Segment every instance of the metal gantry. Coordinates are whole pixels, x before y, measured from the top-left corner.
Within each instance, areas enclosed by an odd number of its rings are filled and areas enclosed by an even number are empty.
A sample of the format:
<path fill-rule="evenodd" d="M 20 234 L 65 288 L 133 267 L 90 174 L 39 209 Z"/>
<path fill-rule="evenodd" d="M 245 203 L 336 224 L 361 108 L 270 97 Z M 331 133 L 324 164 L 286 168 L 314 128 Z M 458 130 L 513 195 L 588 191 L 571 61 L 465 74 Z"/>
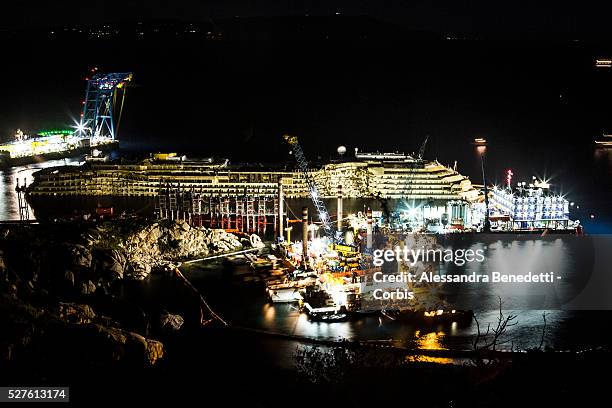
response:
<path fill-rule="evenodd" d="M 29 211 L 29 206 L 26 199 L 27 186 L 27 182 L 25 178 L 23 180 L 23 184 L 20 184 L 19 178 L 17 178 L 16 181 L 15 191 L 17 192 L 19 213 L 20 221 L 29 221 L 30 216 Z"/>
<path fill-rule="evenodd" d="M 335 240 L 334 232 L 331 225 L 328 212 L 320 196 L 315 182 L 308 170 L 308 163 L 296 136 L 287 135 L 283 135 L 283 137 L 287 143 L 291 146 L 298 168 L 305 178 L 308 184 L 309 194 L 312 201 L 317 211 L 321 223 L 325 231 L 325 233 L 331 240 Z"/>
<path fill-rule="evenodd" d="M 87 80 L 87 89 L 80 121 L 77 127 L 76 133 L 78 137 L 89 138 L 101 137 L 115 140 L 116 126 L 113 117 L 118 91 L 123 90 L 120 106 L 122 108 L 125 95 L 125 85 L 131 81 L 132 77 L 132 73 L 97 73 Z"/>

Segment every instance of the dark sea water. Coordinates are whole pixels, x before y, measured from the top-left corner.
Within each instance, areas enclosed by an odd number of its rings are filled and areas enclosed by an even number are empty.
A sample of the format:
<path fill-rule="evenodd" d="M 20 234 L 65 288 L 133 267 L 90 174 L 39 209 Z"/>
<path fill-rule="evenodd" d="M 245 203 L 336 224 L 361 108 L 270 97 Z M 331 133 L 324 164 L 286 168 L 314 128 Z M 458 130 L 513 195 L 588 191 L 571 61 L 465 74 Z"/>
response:
<path fill-rule="evenodd" d="M 220 263 L 203 263 L 189 265 L 183 268 L 186 275 L 199 289 L 219 314 L 234 325 L 311 338 L 329 340 L 368 340 L 387 341 L 397 346 L 427 348 L 470 349 L 477 331 L 476 323 L 472 322 L 465 324 L 458 323 L 421 325 L 395 321 L 388 318 L 368 317 L 355 321 L 333 323 L 313 322 L 293 304 L 270 304 L 262 286 L 231 284 L 231 269 Z M 481 327 L 496 324 L 498 317 L 498 299 L 502 298 L 504 315 L 515 314 L 517 325 L 507 331 L 500 349 L 527 349 L 539 346 L 544 332 L 544 345 L 563 350 L 610 346 L 612 339 L 612 330 L 606 322 L 610 321 L 611 314 L 610 310 L 562 310 L 556 306 L 552 309 L 540 308 L 536 305 L 552 305 L 537 301 L 547 289 L 537 285 L 481 284 L 461 284 L 466 285 L 462 295 L 471 299 L 468 303 L 476 315 Z M 560 251 L 542 252 L 540 259 L 533 259 L 533 244 L 538 245 L 536 237 L 525 242 L 508 240 L 508 246 L 499 246 L 490 258 L 512 263 L 509 271 L 516 271 L 525 268 L 536 271 L 535 263 L 544 264 L 564 277 L 564 283 L 556 286 L 548 295 L 558 299 L 570 292 L 582 292 L 582 288 L 577 282 L 594 278 L 587 267 L 572 266 L 574 253 Z M 559 246 L 559 242 L 553 242 L 551 246 Z"/>
<path fill-rule="evenodd" d="M 0 170 L 0 194 L 2 198 L 0 201 L 0 221 L 8 221 L 19 220 L 19 207 L 17 194 L 15 188 L 18 180 L 20 185 L 26 184 L 29 185 L 33 182 L 33 173 L 41 169 L 49 167 L 69 165 L 77 165 L 82 162 L 80 158 L 69 158 L 62 160 L 56 160 L 42 161 L 28 165 L 12 167 L 7 169 Z M 30 217 L 34 219 L 35 211 L 29 206 Z"/>

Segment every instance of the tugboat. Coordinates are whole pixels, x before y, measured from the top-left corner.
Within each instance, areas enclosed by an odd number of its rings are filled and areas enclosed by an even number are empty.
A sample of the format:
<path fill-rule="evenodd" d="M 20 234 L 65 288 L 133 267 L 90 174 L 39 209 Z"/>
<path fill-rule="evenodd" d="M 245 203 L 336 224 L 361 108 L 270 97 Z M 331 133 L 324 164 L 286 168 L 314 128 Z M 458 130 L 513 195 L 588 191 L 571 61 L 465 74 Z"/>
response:
<path fill-rule="evenodd" d="M 612 134 L 603 134 L 602 136 L 594 141 L 596 147 L 612 147 Z"/>
<path fill-rule="evenodd" d="M 476 146 L 487 146 L 487 140 L 483 138 L 475 138 L 472 144 Z"/>
<path fill-rule="evenodd" d="M 306 288 L 304 295 L 304 301 L 300 304 L 302 309 L 306 312 L 312 321 L 325 322 L 329 323 L 347 321 L 349 317 L 345 307 L 339 307 L 328 293 L 317 285 Z"/>

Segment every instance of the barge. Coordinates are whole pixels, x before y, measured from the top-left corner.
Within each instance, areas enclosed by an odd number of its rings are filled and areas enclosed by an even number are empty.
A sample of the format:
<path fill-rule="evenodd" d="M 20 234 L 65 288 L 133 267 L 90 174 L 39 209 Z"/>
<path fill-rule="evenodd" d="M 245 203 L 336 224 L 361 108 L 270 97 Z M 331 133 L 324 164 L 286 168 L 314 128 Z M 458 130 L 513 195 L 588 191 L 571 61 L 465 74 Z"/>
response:
<path fill-rule="evenodd" d="M 117 148 L 119 144 L 117 140 L 109 138 L 85 138 L 76 136 L 74 130 L 55 130 L 39 132 L 35 137 L 29 137 L 25 135 L 18 129 L 14 140 L 8 143 L 0 144 L 0 168 L 25 165 L 48 160 L 52 160 L 82 156 L 88 154 L 94 149 L 101 151 L 107 151 Z"/>

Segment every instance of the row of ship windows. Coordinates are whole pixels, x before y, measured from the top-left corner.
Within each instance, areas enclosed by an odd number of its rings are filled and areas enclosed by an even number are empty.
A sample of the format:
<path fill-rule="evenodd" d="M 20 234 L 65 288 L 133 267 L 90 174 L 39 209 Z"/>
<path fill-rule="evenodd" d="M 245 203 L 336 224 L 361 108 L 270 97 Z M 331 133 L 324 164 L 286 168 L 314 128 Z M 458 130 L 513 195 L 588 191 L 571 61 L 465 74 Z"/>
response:
<path fill-rule="evenodd" d="M 138 194 L 158 194 L 160 189 L 156 187 L 132 185 L 130 189 L 122 188 L 122 186 L 91 185 L 78 188 L 67 189 L 59 187 L 45 187 L 39 186 L 32 192 L 35 194 L 101 194 L 112 194 L 123 193 L 123 195 Z M 415 193 L 408 190 L 387 190 L 380 192 L 385 196 L 395 196 L 402 197 L 411 196 L 418 197 L 447 198 L 455 195 L 447 191 L 439 190 L 430 190 L 426 192 L 421 192 Z M 245 188 L 205 188 L 203 189 L 195 189 L 196 192 L 201 193 L 217 194 L 221 193 L 228 194 L 244 194 Z M 258 189 L 254 191 L 248 188 L 248 192 L 276 196 L 276 191 L 269 189 Z M 287 197 L 305 195 L 302 190 L 297 192 L 286 192 Z M 188 185 L 183 188 L 189 189 Z"/>
<path fill-rule="evenodd" d="M 39 181 L 50 183 L 81 182 L 96 179 L 104 179 L 132 181 L 137 180 L 145 182 L 157 183 L 164 178 L 156 179 L 145 176 L 127 176 L 124 174 L 111 174 L 100 177 L 93 175 L 65 174 L 67 175 L 50 175 L 40 176 Z M 186 177 L 179 181 L 182 183 L 187 183 L 210 184 L 215 182 L 220 183 L 278 183 L 279 178 L 269 177 L 253 177 L 247 178 L 245 177 L 213 180 L 213 178 L 208 178 Z M 419 184 L 429 185 L 434 184 L 449 184 L 448 182 L 438 178 L 422 177 L 415 178 L 405 177 L 379 176 L 370 181 L 371 184 L 394 184 L 398 183 L 414 185 Z M 318 184 L 327 184 L 320 180 L 316 180 Z M 343 183 L 340 179 L 333 184 Z M 301 179 L 299 184 L 303 184 L 305 180 Z M 293 184 L 294 180 L 286 180 L 293 182 L 288 184 Z M 358 185 L 363 183 L 352 183 Z"/>
<path fill-rule="evenodd" d="M 413 179 L 442 180 L 445 176 L 451 176 L 451 174 L 440 175 L 434 174 L 405 173 L 401 174 L 388 174 L 380 175 L 358 176 L 348 176 L 344 174 L 333 175 L 329 177 L 315 175 L 314 177 L 316 180 L 325 179 L 339 182 L 343 180 L 352 179 L 383 179 L 390 180 Z"/>
<path fill-rule="evenodd" d="M 45 183 L 39 184 L 40 188 L 44 185 L 62 187 L 77 186 L 117 185 L 121 185 L 126 187 L 130 186 L 134 187 L 139 185 L 159 187 L 160 183 L 138 180 L 112 179 L 74 179 L 72 180 L 65 180 L 61 183 Z M 427 184 L 413 183 L 401 185 L 395 184 L 388 184 L 384 183 L 378 185 L 378 189 L 392 191 L 402 191 L 415 189 L 424 190 L 437 190 L 435 191 L 449 190 L 451 186 L 443 185 L 440 187 L 441 182 L 434 186 L 432 186 L 433 183 Z M 190 187 L 201 187 L 203 183 L 199 183 L 192 181 L 181 183 L 181 186 Z M 274 189 L 278 188 L 275 184 L 261 185 L 266 183 L 253 183 L 259 188 Z M 232 188 L 240 188 L 249 187 L 242 185 L 245 183 L 239 183 Z M 224 184 L 217 184 L 208 188 L 218 188 Z M 345 190 L 350 192 L 350 187 Z M 162 181 L 161 186 L 165 185 Z M 210 185 L 210 183 L 205 184 Z"/>
<path fill-rule="evenodd" d="M 61 186 L 108 185 L 152 185 L 156 187 L 167 184 L 163 182 L 146 180 L 122 179 L 88 179 L 78 178 L 74 179 L 55 180 L 51 182 L 39 181 L 38 186 L 46 185 L 55 186 Z M 400 184 L 396 183 L 370 183 L 381 189 L 437 189 L 449 189 L 453 187 L 445 183 L 421 183 L 413 182 Z M 212 183 L 208 181 L 205 183 L 193 180 L 176 183 L 167 183 L 171 185 L 193 186 L 195 187 L 207 185 L 211 188 L 215 188 L 224 184 L 233 184 L 232 182 L 228 183 Z M 256 187 L 273 189 L 277 189 L 277 184 L 269 183 L 237 183 L 236 188 L 245 187 L 244 184 L 252 184 Z M 367 189 L 367 185 L 348 185 L 343 187 L 343 191 L 358 190 Z M 305 185 L 284 185 L 285 189 L 292 189 L 301 190 L 305 189 Z M 331 189 L 326 186 L 318 186 L 323 190 L 333 191 L 335 189 Z"/>

